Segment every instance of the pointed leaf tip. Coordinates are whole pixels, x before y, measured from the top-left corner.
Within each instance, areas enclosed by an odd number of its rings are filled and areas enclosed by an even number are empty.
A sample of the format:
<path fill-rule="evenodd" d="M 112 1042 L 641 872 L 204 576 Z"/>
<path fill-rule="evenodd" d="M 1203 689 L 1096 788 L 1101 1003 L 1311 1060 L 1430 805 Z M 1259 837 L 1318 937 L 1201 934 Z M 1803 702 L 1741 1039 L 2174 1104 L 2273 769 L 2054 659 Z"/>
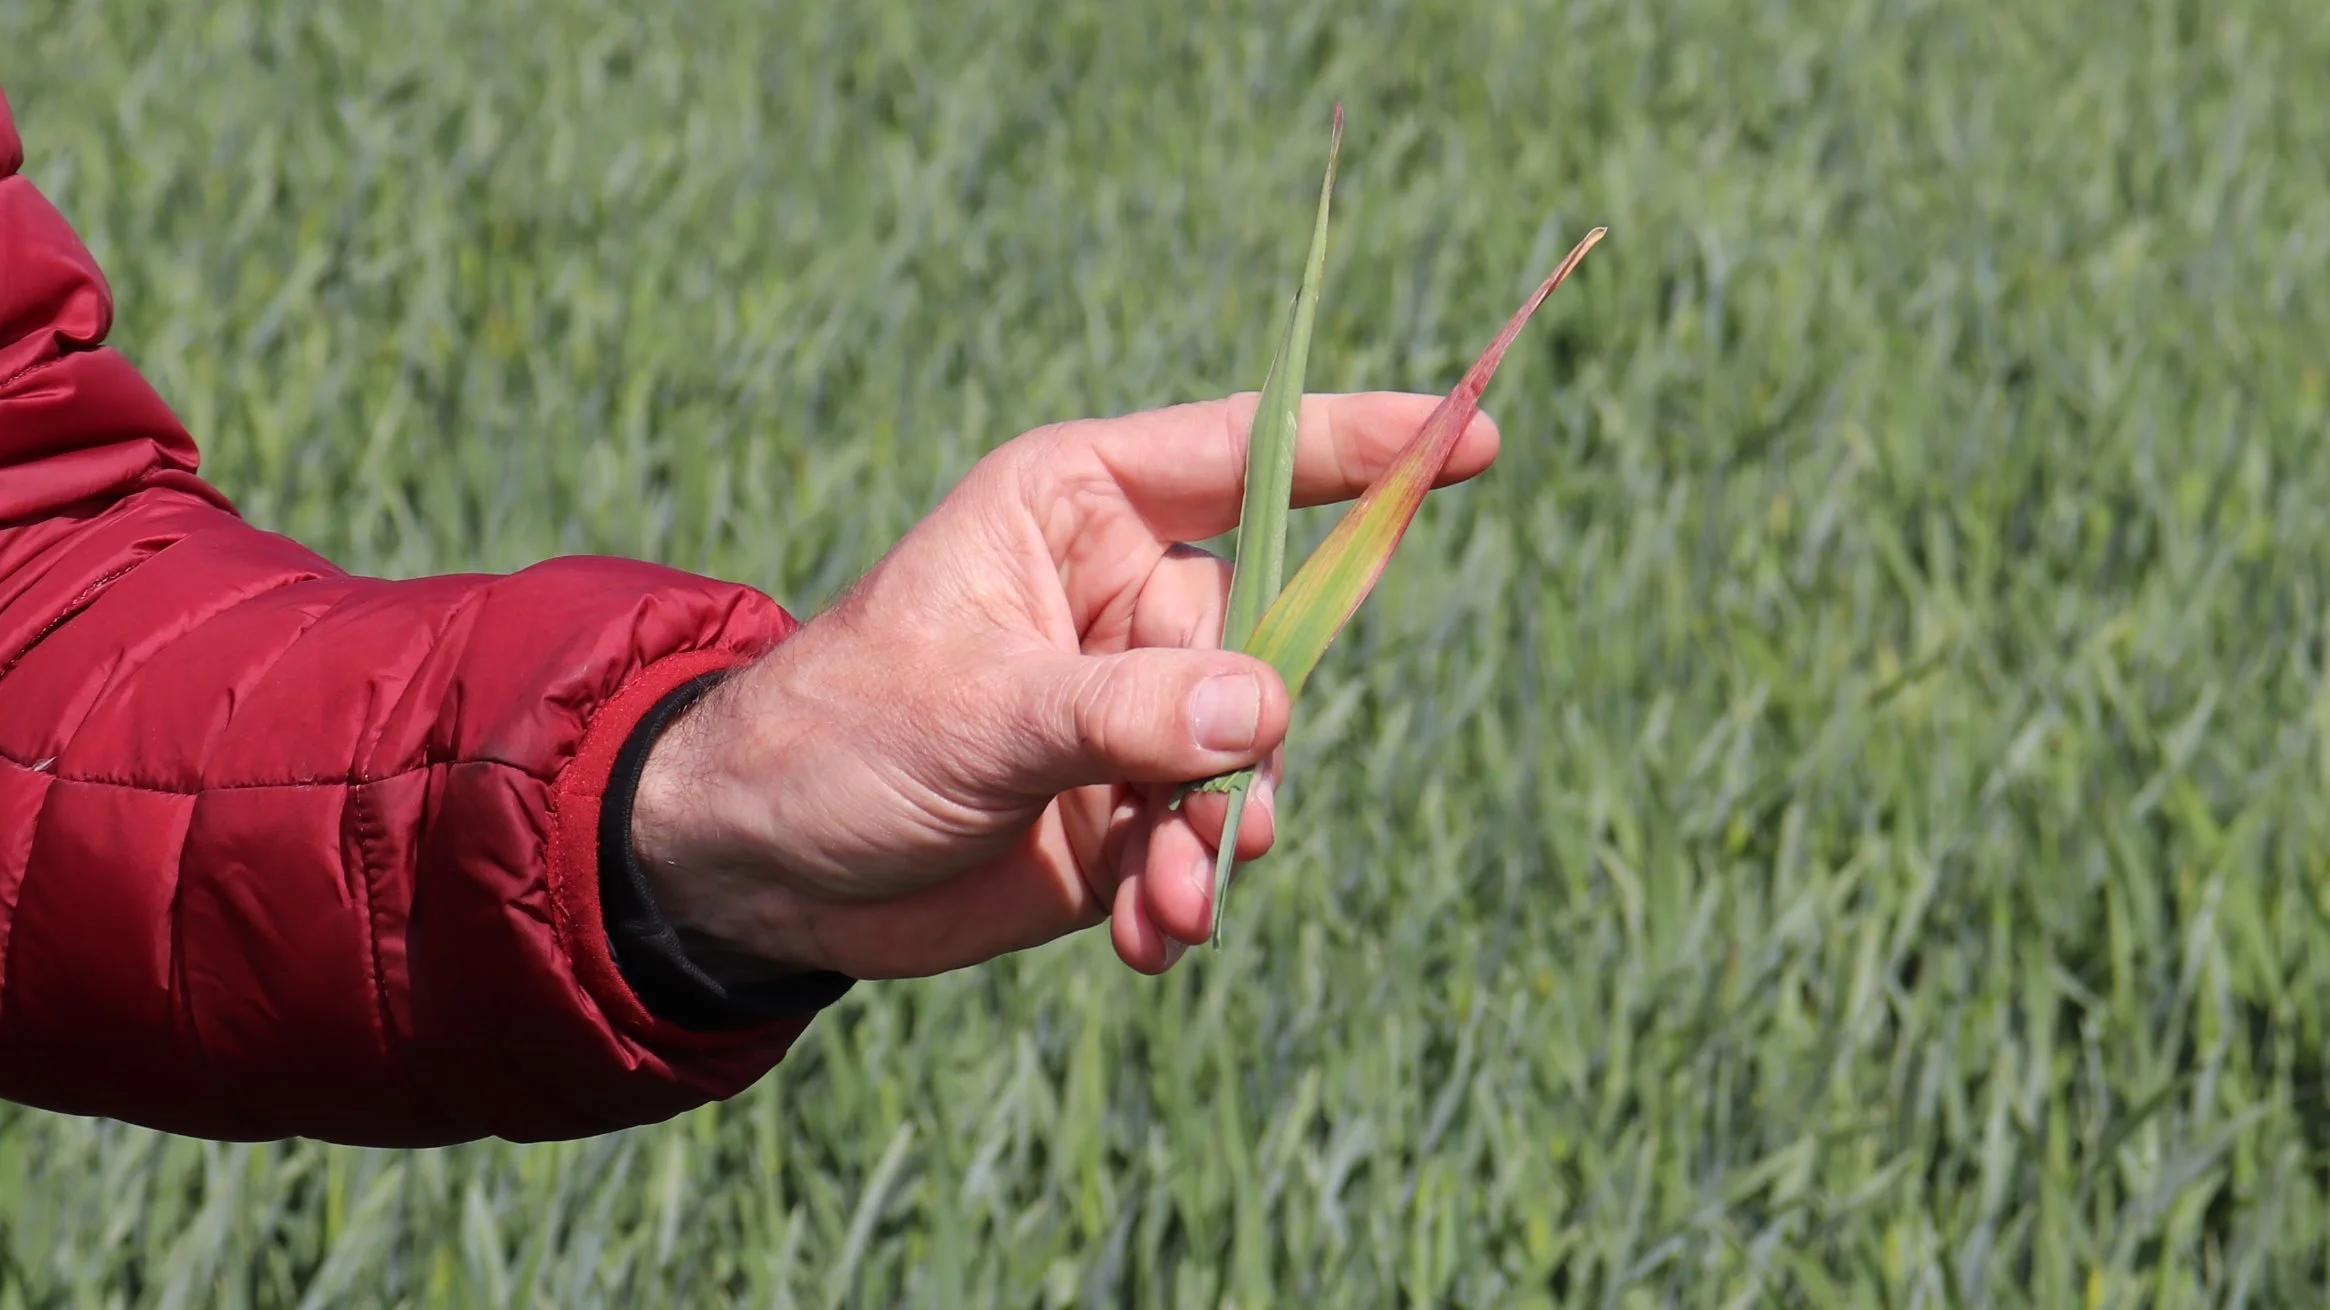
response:
<path fill-rule="evenodd" d="M 1339 114 L 1321 184 L 1303 273 L 1278 350 L 1268 369 L 1249 432 L 1245 483 L 1223 640 L 1228 648 L 1240 649 L 1281 589 L 1299 418 L 1309 347 L 1324 270 L 1332 196 L 1338 168 L 1341 137 Z"/>

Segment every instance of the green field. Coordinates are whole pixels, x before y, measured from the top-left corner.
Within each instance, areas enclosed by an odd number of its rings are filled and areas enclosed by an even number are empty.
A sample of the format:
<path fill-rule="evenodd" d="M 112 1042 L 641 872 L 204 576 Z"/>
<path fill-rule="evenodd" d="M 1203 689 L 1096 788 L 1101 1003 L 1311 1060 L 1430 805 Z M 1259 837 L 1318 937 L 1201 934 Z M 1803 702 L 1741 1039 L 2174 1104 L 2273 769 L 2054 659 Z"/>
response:
<path fill-rule="evenodd" d="M 206 442 L 207 469 L 253 518 L 375 573 L 507 568 L 568 551 L 628 553 L 751 582 L 806 613 L 873 561 L 984 450 L 1037 423 L 1258 387 L 1307 236 L 1332 101 L 1351 116 L 1311 387 L 1444 389 L 1567 245 L 1598 222 L 1612 234 L 1526 333 L 1489 394 L 1507 455 L 1482 482 L 1435 497 L 1300 708 L 1278 852 L 1241 882 L 1226 944 L 1153 981 L 1119 967 L 1099 933 L 936 981 L 862 986 L 749 1094 L 664 1126 L 581 1143 L 409 1153 L 203 1143 L 0 1108 L 0 1310 L 110 1306 L 2156 1306 L 2320 1304 L 2330 1275 L 2330 389 L 2330 20 L 2319 0 L 2073 0 L 2025 7 L 1898 0 L 835 4 L 351 3 L 0 0 L 0 72 L 42 184 L 95 248 L 120 297 L 117 337 Z"/>

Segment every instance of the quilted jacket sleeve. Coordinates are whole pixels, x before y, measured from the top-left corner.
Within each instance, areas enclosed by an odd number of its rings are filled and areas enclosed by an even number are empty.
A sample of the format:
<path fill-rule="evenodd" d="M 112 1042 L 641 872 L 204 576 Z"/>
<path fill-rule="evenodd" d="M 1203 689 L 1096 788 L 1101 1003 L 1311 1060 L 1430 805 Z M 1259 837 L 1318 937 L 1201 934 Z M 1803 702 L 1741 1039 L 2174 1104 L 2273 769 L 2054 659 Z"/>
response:
<path fill-rule="evenodd" d="M 513 574 L 389 581 L 351 576 L 287 539 L 251 527 L 197 475 L 194 445 L 162 400 L 105 340 L 113 308 L 100 271 L 59 214 L 20 172 L 24 151 L 0 97 L 0 1098 L 223 1139 L 306 1136 L 383 1146 L 577 1136 L 659 1119 L 745 1088 L 783 1057 L 806 1015 L 708 1031 L 651 1014 L 617 967 L 601 915 L 597 840 L 602 798 L 633 729 L 672 691 L 787 636 L 794 620 L 758 592 L 628 560 L 564 558 Z"/>

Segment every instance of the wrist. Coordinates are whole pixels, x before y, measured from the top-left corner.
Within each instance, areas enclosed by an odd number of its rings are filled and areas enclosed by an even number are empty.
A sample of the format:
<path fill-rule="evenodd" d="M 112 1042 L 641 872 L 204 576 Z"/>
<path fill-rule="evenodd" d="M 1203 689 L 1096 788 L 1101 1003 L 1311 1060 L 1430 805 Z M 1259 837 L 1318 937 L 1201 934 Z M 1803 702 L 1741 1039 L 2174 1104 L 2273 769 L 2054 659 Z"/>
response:
<path fill-rule="evenodd" d="M 728 812 L 739 792 L 732 770 L 724 768 L 721 744 L 728 719 L 713 690 L 683 706 L 657 733 L 640 768 L 630 810 L 628 850 L 648 898 L 694 968 L 719 985 L 750 987 L 823 971 L 808 949 L 793 898 L 775 875 L 767 843 L 753 840 L 747 825 Z"/>
<path fill-rule="evenodd" d="M 674 882 L 674 894 L 688 891 L 680 872 L 700 861 L 706 801 L 697 726 L 703 698 L 715 689 L 707 688 L 656 730 L 634 785 L 627 838 L 633 857 L 654 883 Z M 659 896 L 659 903 L 669 904 L 672 899 Z"/>

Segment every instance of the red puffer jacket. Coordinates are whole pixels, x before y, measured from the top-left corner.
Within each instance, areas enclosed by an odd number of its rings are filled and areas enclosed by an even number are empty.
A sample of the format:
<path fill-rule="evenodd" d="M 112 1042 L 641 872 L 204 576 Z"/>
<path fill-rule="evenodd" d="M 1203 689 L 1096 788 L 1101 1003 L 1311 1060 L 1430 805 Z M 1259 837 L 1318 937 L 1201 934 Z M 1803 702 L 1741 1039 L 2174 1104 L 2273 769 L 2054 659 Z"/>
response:
<path fill-rule="evenodd" d="M 601 900 L 600 821 L 627 740 L 667 695 L 788 635 L 795 621 L 760 593 L 632 561 L 564 558 L 513 574 L 390 581 L 351 576 L 293 542 L 248 525 L 198 474 L 194 443 L 127 359 L 103 344 L 113 314 L 108 286 L 82 243 L 28 179 L 8 103 L 0 95 L 0 1098 L 226 1140 L 301 1135 L 380 1146 L 585 1135 L 658 1119 L 741 1090 L 777 1063 L 825 996 L 739 1024 L 682 1024 L 649 1009 L 615 954 Z"/>

